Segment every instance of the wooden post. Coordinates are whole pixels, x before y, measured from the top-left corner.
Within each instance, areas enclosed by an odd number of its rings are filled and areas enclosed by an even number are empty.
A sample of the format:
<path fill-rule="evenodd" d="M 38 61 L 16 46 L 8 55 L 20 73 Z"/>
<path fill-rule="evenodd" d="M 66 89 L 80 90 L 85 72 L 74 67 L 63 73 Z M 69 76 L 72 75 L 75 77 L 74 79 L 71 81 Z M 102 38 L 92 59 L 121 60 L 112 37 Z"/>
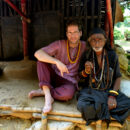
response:
<path fill-rule="evenodd" d="M 42 126 L 41 124 L 41 130 L 47 130 L 47 114 L 43 113 L 42 112 L 41 122 Z"/>
<path fill-rule="evenodd" d="M 112 41 L 110 41 L 112 49 L 114 47 L 113 42 L 114 39 L 113 34 L 113 26 L 112 13 L 111 4 L 111 0 L 106 0 L 106 10 L 109 24 L 110 30 L 110 39 Z"/>
<path fill-rule="evenodd" d="M 102 130 L 102 120 L 98 120 L 96 123 L 96 130 Z"/>
<path fill-rule="evenodd" d="M 23 31 L 23 49 L 24 55 L 24 59 L 28 59 L 28 35 L 27 22 L 26 23 L 23 19 L 22 21 Z M 26 0 L 21 0 L 21 8 L 24 15 L 26 16 Z"/>
<path fill-rule="evenodd" d="M 31 21 L 30 19 L 26 17 L 26 15 L 21 12 L 17 7 L 17 6 L 13 4 L 10 0 L 4 0 L 4 2 L 5 2 L 18 13 L 22 18 L 22 19 L 28 23 L 32 22 Z"/>

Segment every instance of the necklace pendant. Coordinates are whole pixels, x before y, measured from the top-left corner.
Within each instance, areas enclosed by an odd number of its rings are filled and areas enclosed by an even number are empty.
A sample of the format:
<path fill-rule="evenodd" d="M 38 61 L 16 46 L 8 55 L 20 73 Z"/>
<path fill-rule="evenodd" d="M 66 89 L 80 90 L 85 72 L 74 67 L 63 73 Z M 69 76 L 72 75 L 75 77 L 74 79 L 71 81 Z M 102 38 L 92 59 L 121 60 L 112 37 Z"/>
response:
<path fill-rule="evenodd" d="M 75 55 L 74 58 L 76 59 L 72 60 L 69 53 L 69 44 L 67 39 L 67 52 L 68 58 L 70 63 L 73 64 L 77 62 L 79 58 L 80 51 L 81 45 L 80 40 L 79 43 L 78 50 L 77 54 L 73 54 Z"/>
<path fill-rule="evenodd" d="M 92 83 L 95 83 L 95 79 L 93 77 L 92 79 Z"/>

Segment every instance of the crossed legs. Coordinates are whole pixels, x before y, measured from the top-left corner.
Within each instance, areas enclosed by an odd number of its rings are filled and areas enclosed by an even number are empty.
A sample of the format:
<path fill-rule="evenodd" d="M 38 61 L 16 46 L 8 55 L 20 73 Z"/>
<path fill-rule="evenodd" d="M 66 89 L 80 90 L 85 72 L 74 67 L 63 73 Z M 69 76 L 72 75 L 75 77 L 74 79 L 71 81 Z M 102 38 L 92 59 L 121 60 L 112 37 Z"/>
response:
<path fill-rule="evenodd" d="M 41 89 L 36 90 L 32 90 L 28 95 L 28 96 L 31 100 L 33 97 L 45 96 L 45 102 L 43 110 L 44 113 L 47 113 L 51 111 L 52 109 L 52 104 L 54 101 L 54 100 L 51 95 L 50 90 L 48 87 L 49 86 L 43 86 L 43 90 Z"/>
<path fill-rule="evenodd" d="M 37 89 L 39 90 L 31 90 L 33 91 L 29 92 L 28 96 L 31 100 L 33 97 L 44 96 L 44 91 L 43 93 L 42 89 Z"/>
<path fill-rule="evenodd" d="M 40 89 L 31 91 L 28 95 L 29 99 L 30 98 L 41 96 L 45 96 L 45 104 L 43 110 L 44 113 L 47 113 L 51 111 L 52 109 L 52 105 L 54 101 L 54 99 L 59 100 L 66 101 L 70 99 L 72 99 L 76 89 L 75 90 L 75 85 L 69 81 L 65 79 L 62 78 L 62 77 L 55 75 L 54 77 L 54 70 L 52 70 L 48 64 L 41 62 L 38 61 L 37 67 L 39 82 Z M 51 83 L 50 85 L 52 78 L 55 82 L 55 88 L 51 86 Z M 54 83 L 53 81 L 52 85 Z"/>

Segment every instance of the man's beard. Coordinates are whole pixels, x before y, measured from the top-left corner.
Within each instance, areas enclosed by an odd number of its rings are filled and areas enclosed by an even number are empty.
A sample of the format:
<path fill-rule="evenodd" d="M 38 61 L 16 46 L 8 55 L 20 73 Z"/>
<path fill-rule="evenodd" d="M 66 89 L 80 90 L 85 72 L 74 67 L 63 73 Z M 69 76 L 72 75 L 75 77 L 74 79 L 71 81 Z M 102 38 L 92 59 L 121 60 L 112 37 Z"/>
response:
<path fill-rule="evenodd" d="M 92 49 L 96 52 L 98 52 L 102 51 L 103 48 L 102 47 L 98 48 L 93 47 Z"/>

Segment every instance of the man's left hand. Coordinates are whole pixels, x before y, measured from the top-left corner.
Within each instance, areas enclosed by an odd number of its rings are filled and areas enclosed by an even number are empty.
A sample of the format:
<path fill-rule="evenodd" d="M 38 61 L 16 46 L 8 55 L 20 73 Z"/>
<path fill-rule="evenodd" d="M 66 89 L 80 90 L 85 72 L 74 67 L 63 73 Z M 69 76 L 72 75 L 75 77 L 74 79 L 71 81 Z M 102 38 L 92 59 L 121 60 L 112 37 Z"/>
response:
<path fill-rule="evenodd" d="M 112 96 L 108 97 L 108 106 L 109 110 L 116 108 L 117 104 L 116 98 L 114 97 L 110 97 Z"/>

